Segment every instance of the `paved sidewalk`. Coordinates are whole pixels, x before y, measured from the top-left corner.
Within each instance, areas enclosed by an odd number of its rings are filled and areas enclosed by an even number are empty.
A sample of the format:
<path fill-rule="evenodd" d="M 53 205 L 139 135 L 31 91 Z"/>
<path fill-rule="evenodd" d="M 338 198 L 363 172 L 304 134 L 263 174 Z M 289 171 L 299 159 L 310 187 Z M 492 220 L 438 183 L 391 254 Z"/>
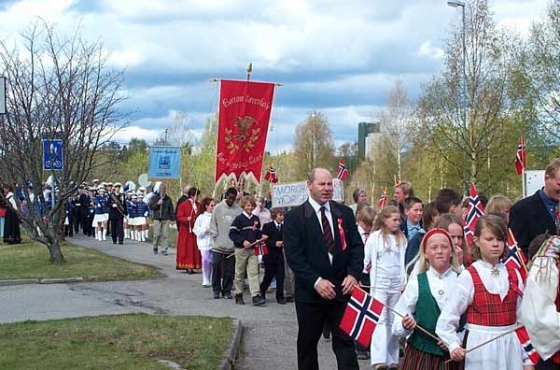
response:
<path fill-rule="evenodd" d="M 249 304 L 243 306 L 235 305 L 233 300 L 213 300 L 211 289 L 203 288 L 200 274 L 189 275 L 181 271 L 175 270 L 175 250 L 170 249 L 170 256 L 154 255 L 150 244 L 126 240 L 124 245 L 113 245 L 111 241 L 99 242 L 93 238 L 88 238 L 80 234 L 68 240 L 82 246 L 99 250 L 105 253 L 125 259 L 158 267 L 168 277 L 155 280 L 42 285 L 38 284 L 0 287 L 0 322 L 12 322 L 28 320 L 43 320 L 85 316 L 139 312 L 154 314 L 185 315 L 203 315 L 219 317 L 232 317 L 240 319 L 244 328 L 241 352 L 235 368 L 242 370 L 257 370 L 269 368 L 276 370 L 292 370 L 297 368 L 296 349 L 297 324 L 294 304 L 278 305 L 271 296 L 264 307 L 255 307 Z M 319 348 L 320 368 L 327 370 L 336 369 L 336 362 L 330 344 L 320 341 Z M 360 361 L 361 370 L 369 368 L 369 361 Z M 250 301 L 246 293 L 246 302 Z"/>

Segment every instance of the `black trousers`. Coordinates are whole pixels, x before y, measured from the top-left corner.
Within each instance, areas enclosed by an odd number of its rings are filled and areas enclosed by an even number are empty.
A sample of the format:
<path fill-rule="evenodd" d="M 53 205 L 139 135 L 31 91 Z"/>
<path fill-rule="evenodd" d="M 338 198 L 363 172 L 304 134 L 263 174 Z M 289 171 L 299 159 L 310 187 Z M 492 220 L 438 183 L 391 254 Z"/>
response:
<path fill-rule="evenodd" d="M 77 233 L 79 232 L 79 229 L 82 224 L 82 213 L 80 208 L 76 208 L 71 211 L 72 213 L 72 223 L 69 223 L 69 226 L 71 226 L 74 228 L 74 232 Z"/>
<path fill-rule="evenodd" d="M 285 275 L 283 251 L 280 249 L 272 253 L 269 253 L 263 256 L 263 261 L 265 269 L 263 280 L 260 285 L 260 289 L 262 297 L 265 298 L 265 294 L 272 281 L 273 278 L 276 277 L 276 299 L 279 300 L 284 298 L 284 279 Z"/>
<path fill-rule="evenodd" d="M 212 287 L 214 293 L 220 293 L 224 296 L 227 295 L 231 295 L 231 291 L 233 286 L 233 280 L 235 268 L 235 256 L 231 254 L 226 254 L 212 251 L 212 264 L 213 268 L 212 275 Z"/>
<path fill-rule="evenodd" d="M 111 231 L 111 235 L 113 243 L 116 243 L 118 238 L 118 240 L 119 244 L 122 244 L 124 239 L 123 220 L 122 216 L 118 218 L 112 218 L 110 219 Z"/>
<path fill-rule="evenodd" d="M 357 359 L 353 340 L 338 327 L 346 307 L 346 302 L 331 301 L 323 304 L 311 304 L 298 302 L 296 298 L 296 310 L 299 328 L 297 341 L 298 365 L 298 370 L 319 370 L 318 361 L 317 344 L 322 334 L 325 323 L 328 325 L 332 334 L 332 347 L 336 357 L 338 370 L 360 370 Z"/>

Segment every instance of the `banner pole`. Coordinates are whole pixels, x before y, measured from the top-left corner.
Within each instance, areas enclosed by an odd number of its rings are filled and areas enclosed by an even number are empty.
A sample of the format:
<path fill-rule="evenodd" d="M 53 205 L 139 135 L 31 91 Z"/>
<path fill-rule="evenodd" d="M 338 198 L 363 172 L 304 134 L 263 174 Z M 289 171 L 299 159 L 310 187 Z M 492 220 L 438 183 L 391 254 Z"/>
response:
<path fill-rule="evenodd" d="M 246 76 L 247 81 L 250 81 L 250 79 L 252 71 L 252 62 L 250 62 L 246 71 L 247 73 L 247 78 Z"/>

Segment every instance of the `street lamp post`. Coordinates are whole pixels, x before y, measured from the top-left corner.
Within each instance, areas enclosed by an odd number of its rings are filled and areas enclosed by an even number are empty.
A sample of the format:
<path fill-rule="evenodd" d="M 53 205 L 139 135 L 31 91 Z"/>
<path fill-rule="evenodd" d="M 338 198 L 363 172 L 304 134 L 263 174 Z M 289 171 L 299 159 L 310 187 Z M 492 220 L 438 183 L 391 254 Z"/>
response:
<path fill-rule="evenodd" d="M 466 28 L 465 9 L 466 5 L 465 2 L 458 0 L 449 0 L 447 2 L 448 6 L 456 8 L 460 7 L 462 11 L 462 80 L 463 80 L 461 92 L 462 102 L 462 124 L 464 132 L 463 168 L 463 186 L 464 194 L 468 196 L 468 183 L 466 167 L 467 149 L 469 143 L 467 138 L 468 134 L 467 119 L 467 107 L 468 103 L 467 96 L 467 87 L 466 64 Z"/>

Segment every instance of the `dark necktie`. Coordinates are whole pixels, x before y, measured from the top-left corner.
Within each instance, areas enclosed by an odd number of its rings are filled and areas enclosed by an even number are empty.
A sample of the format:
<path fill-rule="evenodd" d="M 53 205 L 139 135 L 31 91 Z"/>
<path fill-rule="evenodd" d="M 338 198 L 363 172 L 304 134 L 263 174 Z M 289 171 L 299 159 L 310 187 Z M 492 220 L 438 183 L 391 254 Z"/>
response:
<path fill-rule="evenodd" d="M 329 223 L 325 213 L 326 209 L 323 205 L 320 209 L 321 213 L 321 220 L 323 232 L 323 237 L 328 252 L 332 254 L 334 250 L 334 242 L 332 233 L 330 223 Z"/>

